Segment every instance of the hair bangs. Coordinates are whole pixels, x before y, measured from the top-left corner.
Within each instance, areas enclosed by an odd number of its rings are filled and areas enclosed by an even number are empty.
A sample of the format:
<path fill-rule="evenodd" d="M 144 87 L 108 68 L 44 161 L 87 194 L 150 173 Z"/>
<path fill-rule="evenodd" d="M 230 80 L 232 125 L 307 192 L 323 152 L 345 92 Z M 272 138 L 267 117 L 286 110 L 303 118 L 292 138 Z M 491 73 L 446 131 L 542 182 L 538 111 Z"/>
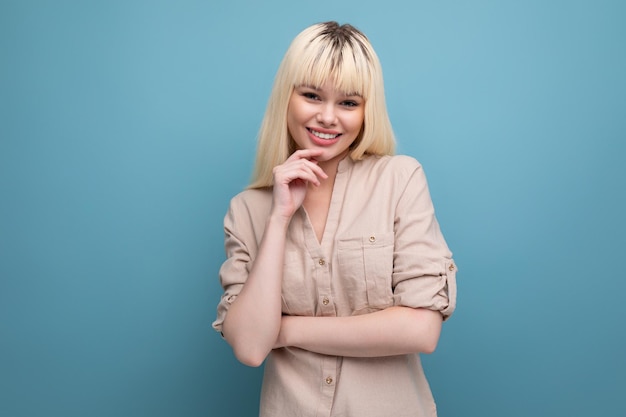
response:
<path fill-rule="evenodd" d="M 364 49 L 357 47 L 351 42 L 344 42 L 340 44 L 323 38 L 315 38 L 302 51 L 300 59 L 294 69 L 294 87 L 305 85 L 313 87 L 320 88 L 329 81 L 333 83 L 336 89 L 347 95 L 358 95 L 367 100 L 371 86 L 370 62 Z"/>

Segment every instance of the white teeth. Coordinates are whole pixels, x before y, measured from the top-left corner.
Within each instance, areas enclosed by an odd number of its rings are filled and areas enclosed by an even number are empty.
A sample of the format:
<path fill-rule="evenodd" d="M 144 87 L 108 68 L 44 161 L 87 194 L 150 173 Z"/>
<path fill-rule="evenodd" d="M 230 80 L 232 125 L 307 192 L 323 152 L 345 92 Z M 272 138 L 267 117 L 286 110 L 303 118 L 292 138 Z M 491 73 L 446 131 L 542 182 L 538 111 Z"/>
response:
<path fill-rule="evenodd" d="M 328 140 L 336 138 L 340 134 L 327 134 L 315 131 L 316 130 L 310 130 L 312 134 L 319 138 Z"/>

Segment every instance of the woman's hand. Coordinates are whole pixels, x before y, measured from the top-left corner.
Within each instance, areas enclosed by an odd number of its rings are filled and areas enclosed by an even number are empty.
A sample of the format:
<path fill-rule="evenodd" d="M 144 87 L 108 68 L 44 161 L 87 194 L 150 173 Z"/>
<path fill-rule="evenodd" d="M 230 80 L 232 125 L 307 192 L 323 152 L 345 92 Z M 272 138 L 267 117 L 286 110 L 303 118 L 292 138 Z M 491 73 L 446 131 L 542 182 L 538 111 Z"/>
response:
<path fill-rule="evenodd" d="M 323 150 L 311 149 L 295 151 L 283 164 L 276 166 L 273 170 L 273 177 L 274 181 L 273 190 L 273 200 L 272 213 L 288 219 L 292 217 L 295 212 L 302 204 L 306 195 L 307 187 L 309 183 L 320 186 L 320 179 L 328 178 L 327 174 L 318 166 L 314 158 L 322 154 Z"/>

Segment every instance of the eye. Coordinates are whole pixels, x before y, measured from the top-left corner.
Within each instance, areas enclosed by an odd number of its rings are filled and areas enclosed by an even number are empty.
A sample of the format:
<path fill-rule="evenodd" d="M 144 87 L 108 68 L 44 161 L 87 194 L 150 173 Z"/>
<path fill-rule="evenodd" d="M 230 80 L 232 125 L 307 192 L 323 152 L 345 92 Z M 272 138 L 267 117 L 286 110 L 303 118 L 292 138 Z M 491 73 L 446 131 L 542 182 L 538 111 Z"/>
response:
<path fill-rule="evenodd" d="M 315 93 L 306 91 L 304 92 L 302 92 L 301 95 L 306 98 L 312 100 L 319 100 L 319 96 Z"/>
<path fill-rule="evenodd" d="M 354 100 L 346 100 L 342 102 L 341 101 L 341 105 L 345 106 L 346 107 L 358 107 L 360 103 Z"/>

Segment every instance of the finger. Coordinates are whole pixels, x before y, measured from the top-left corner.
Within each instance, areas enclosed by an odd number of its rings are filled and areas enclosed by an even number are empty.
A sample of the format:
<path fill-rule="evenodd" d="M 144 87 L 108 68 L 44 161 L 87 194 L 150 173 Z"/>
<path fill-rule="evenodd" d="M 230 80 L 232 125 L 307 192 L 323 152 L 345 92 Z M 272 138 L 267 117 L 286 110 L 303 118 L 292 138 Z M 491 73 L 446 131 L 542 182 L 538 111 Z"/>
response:
<path fill-rule="evenodd" d="M 292 180 L 301 174 L 303 175 L 307 175 L 307 178 L 311 178 L 309 174 L 313 176 L 314 182 L 318 182 L 319 178 L 326 179 L 328 177 L 321 167 L 318 166 L 316 162 L 311 161 L 304 159 L 293 161 L 291 161 L 277 167 L 274 174 L 280 176 L 288 175 L 290 180 Z"/>
<path fill-rule="evenodd" d="M 328 178 L 328 176 L 322 168 L 318 165 L 318 161 L 314 160 L 302 159 L 297 162 L 297 163 L 301 163 L 305 167 L 313 172 L 317 176 L 324 179 Z"/>
<path fill-rule="evenodd" d="M 304 166 L 299 167 L 292 167 L 281 172 L 277 173 L 276 180 L 281 183 L 288 184 L 298 179 L 309 182 L 319 185 L 320 181 L 318 177 L 314 171 Z"/>
<path fill-rule="evenodd" d="M 320 156 L 324 151 L 321 149 L 301 149 L 296 151 L 287 159 L 289 160 L 302 159 L 311 159 L 317 156 Z"/>

